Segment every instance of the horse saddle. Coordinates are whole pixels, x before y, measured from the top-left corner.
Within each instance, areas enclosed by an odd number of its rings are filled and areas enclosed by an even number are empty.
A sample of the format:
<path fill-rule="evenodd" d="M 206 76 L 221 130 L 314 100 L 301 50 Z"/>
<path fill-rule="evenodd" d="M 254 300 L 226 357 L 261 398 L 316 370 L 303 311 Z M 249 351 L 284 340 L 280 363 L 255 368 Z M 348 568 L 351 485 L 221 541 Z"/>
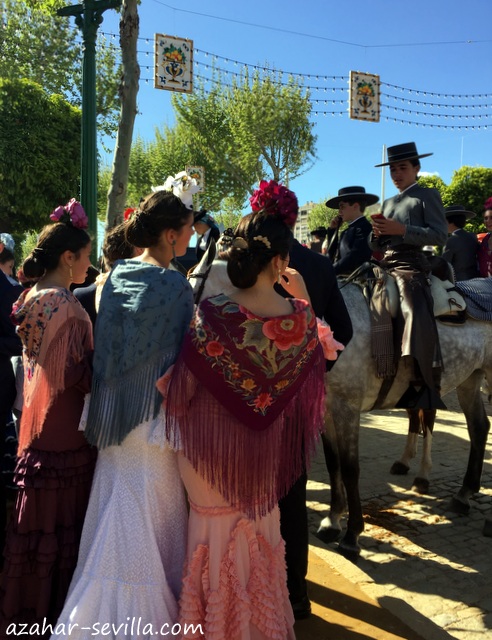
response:
<path fill-rule="evenodd" d="M 466 303 L 464 298 L 457 289 L 452 281 L 448 279 L 442 279 L 433 273 L 431 273 L 430 278 L 433 302 L 434 316 L 441 321 L 453 324 L 462 324 L 465 320 L 465 315 Z M 392 318 L 396 318 L 400 304 L 400 300 L 399 291 L 395 279 L 389 274 L 379 267 L 374 267 L 374 273 L 376 278 L 380 285 L 385 286 L 388 304 L 388 309 Z"/>

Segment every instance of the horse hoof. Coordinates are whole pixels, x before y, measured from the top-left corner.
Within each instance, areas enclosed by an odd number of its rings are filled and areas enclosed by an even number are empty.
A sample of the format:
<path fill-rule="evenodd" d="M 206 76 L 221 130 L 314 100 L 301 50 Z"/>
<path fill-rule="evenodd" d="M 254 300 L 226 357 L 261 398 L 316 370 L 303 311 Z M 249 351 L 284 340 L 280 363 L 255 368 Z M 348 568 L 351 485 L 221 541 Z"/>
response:
<path fill-rule="evenodd" d="M 421 477 L 416 477 L 414 480 L 412 487 L 412 490 L 420 494 L 427 494 L 429 491 L 429 487 L 430 485 L 429 480 Z"/>
<path fill-rule="evenodd" d="M 358 543 L 354 543 L 348 542 L 345 538 L 340 541 L 338 548 L 338 552 L 344 557 L 348 560 L 355 564 L 358 562 L 360 555 L 361 549 Z"/>
<path fill-rule="evenodd" d="M 483 531 L 483 535 L 487 537 L 492 537 L 492 521 L 491 519 L 487 519 L 484 523 Z"/>
<path fill-rule="evenodd" d="M 337 541 L 341 534 L 341 530 L 329 527 L 328 528 L 324 527 L 319 527 L 318 531 L 316 532 L 315 536 L 325 544 L 329 544 Z"/>
<path fill-rule="evenodd" d="M 464 515 L 468 515 L 470 510 L 470 504 L 462 501 L 455 497 L 453 497 L 450 501 L 448 506 L 448 510 L 458 514 Z"/>
<path fill-rule="evenodd" d="M 393 464 L 390 470 L 390 474 L 395 475 L 405 475 L 407 474 L 409 470 L 409 466 L 406 465 L 399 461 L 398 461 L 394 463 Z"/>

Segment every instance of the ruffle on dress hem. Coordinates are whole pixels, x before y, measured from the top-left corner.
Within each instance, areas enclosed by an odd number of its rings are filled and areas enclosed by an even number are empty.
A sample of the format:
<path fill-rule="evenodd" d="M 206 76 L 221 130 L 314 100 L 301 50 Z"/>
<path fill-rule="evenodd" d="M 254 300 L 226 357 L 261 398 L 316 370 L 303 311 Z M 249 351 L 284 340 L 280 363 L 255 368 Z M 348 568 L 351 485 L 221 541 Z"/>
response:
<path fill-rule="evenodd" d="M 256 533 L 255 523 L 243 517 L 233 530 L 226 552 L 221 560 L 218 589 L 212 590 L 210 585 L 209 547 L 203 544 L 198 545 L 185 569 L 180 605 L 180 621 L 183 630 L 192 625 L 198 633 L 188 632 L 183 637 L 188 639 L 197 638 L 209 640 L 235 640 L 240 638 L 248 626 L 255 626 L 267 639 L 284 640 L 290 636 L 294 621 L 286 583 L 285 546 L 282 539 L 276 547 L 271 546 L 264 537 Z M 240 546 L 239 535 L 246 538 L 249 565 L 248 572 L 249 578 L 245 587 L 241 583 L 237 561 Z M 201 632 L 196 625 L 201 625 Z"/>
<path fill-rule="evenodd" d="M 19 456 L 15 471 L 14 480 L 18 488 L 51 489 L 63 489 L 91 482 L 97 456 L 97 449 L 89 445 L 84 445 L 78 449 L 58 452 L 41 450 L 29 447 Z"/>

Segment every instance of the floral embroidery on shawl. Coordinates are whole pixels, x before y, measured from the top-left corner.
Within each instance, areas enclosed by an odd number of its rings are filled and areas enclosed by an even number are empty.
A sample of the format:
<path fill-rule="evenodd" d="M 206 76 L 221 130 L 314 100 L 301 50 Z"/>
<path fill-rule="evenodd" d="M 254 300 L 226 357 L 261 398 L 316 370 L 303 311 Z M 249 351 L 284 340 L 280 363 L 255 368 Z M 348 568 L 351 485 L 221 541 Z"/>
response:
<path fill-rule="evenodd" d="M 260 318 L 240 307 L 223 294 L 203 301 L 199 306 L 174 369 L 167 390 L 165 377 L 156 384 L 165 396 L 166 433 L 172 447 L 181 449 L 196 471 L 233 506 L 250 517 L 265 515 L 277 504 L 307 467 L 323 425 L 325 360 L 317 335 L 317 323 L 311 307 L 304 301 L 292 299 L 293 313 L 275 318 Z"/>
<path fill-rule="evenodd" d="M 204 382 L 212 393 L 217 384 L 229 398 L 229 403 L 221 393 L 219 398 L 230 410 L 232 405 L 237 405 L 235 413 L 244 411 L 244 403 L 250 410 L 248 427 L 261 428 L 255 418 L 265 418 L 262 425 L 267 425 L 284 407 L 293 388 L 297 387 L 309 361 L 319 344 L 316 332 L 316 319 L 310 305 L 304 300 L 291 299 L 293 310 L 291 314 L 264 320 L 232 301 L 223 294 L 204 301 L 197 310 L 187 339 L 183 348 L 183 355 L 186 363 L 195 374 L 205 372 Z M 213 374 L 213 378 L 205 374 L 207 370 Z"/>

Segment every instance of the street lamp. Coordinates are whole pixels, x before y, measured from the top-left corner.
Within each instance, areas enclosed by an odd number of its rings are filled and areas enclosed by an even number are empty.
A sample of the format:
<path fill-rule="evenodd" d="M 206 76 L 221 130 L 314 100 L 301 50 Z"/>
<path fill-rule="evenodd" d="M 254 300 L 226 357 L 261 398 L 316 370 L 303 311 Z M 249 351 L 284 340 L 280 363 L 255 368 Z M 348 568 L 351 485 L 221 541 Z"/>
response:
<path fill-rule="evenodd" d="M 82 104 L 81 178 L 80 193 L 81 203 L 87 214 L 89 222 L 89 231 L 93 239 L 93 247 L 92 258 L 94 263 L 97 259 L 97 136 L 96 113 L 96 64 L 95 51 L 98 27 L 103 21 L 102 13 L 107 10 L 120 8 L 122 0 L 83 0 L 81 4 L 63 7 L 57 10 L 58 16 L 74 16 L 76 25 L 82 31 L 83 46 Z"/>

